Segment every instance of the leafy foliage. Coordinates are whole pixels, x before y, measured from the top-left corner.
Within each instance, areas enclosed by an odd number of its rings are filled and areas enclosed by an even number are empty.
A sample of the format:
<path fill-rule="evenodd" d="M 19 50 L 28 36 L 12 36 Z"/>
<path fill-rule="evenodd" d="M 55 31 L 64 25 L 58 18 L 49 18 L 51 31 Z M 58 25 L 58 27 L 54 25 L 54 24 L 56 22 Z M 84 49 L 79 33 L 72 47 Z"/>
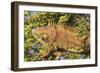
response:
<path fill-rule="evenodd" d="M 81 36 L 88 34 L 86 33 L 90 30 L 89 26 L 90 28 L 89 22 L 87 22 L 85 18 L 80 16 L 75 20 L 76 30 L 76 31 L 80 37 Z"/>
<path fill-rule="evenodd" d="M 82 55 L 75 53 L 70 53 L 66 55 L 65 54 L 65 58 L 70 59 L 80 59 L 80 56 Z"/>

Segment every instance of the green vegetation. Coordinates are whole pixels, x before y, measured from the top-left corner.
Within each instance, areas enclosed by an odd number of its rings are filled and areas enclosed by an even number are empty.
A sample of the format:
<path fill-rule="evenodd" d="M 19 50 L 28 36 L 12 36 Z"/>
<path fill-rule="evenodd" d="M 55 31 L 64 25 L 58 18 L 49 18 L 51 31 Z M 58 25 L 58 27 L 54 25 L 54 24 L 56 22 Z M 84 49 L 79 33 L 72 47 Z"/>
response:
<path fill-rule="evenodd" d="M 25 48 L 24 53 L 24 60 L 27 61 L 34 61 L 49 60 L 62 59 L 60 60 L 65 59 L 78 59 L 83 58 L 81 59 L 88 58 L 87 56 L 90 56 L 89 52 L 88 54 L 87 54 L 83 52 L 81 53 L 83 54 L 79 53 L 75 53 L 77 52 L 70 53 L 67 51 L 65 51 L 60 48 L 63 51 L 57 52 L 57 54 L 56 56 L 54 51 L 58 51 L 59 49 L 52 46 L 53 49 L 49 49 L 48 47 L 52 48 L 51 47 L 51 46 L 48 45 L 51 43 L 45 43 L 45 45 L 42 45 L 44 44 L 39 42 L 45 42 L 43 41 L 38 37 L 34 35 L 33 37 L 32 33 L 32 29 L 34 29 L 38 27 L 41 27 L 49 25 L 55 26 L 57 25 L 64 26 L 64 28 L 67 28 L 69 26 L 73 28 L 74 30 L 75 28 L 75 34 L 76 32 L 77 36 L 81 37 L 85 35 L 87 35 L 90 30 L 90 15 L 88 14 L 80 14 L 70 13 L 50 12 L 42 12 L 28 11 L 24 11 L 24 50 Z M 42 57 L 44 54 L 44 56 L 47 55 L 46 57 Z M 84 54 L 84 55 L 82 58 L 81 55 L 82 55 Z M 69 50 L 71 50 L 70 47 Z M 72 49 L 75 50 L 75 48 Z M 60 56 L 59 57 L 59 58 L 56 57 Z M 46 37 L 45 35 L 44 37 Z M 88 48 L 90 48 L 89 46 Z M 88 51 L 90 51 L 89 49 Z M 61 55 L 61 59 L 60 57 Z M 40 35 L 41 37 L 41 34 Z"/>
<path fill-rule="evenodd" d="M 80 59 L 80 56 L 82 55 L 75 53 L 70 53 L 66 55 L 65 54 L 65 58 L 70 59 Z"/>

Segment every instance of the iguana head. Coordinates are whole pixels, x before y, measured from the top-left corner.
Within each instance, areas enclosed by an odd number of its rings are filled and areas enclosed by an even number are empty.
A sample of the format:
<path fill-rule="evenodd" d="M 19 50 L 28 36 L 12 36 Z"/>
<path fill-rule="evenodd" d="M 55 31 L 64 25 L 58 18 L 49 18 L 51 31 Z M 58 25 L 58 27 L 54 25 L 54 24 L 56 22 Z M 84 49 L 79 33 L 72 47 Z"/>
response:
<path fill-rule="evenodd" d="M 50 42 L 49 41 L 54 39 L 55 37 L 55 31 L 54 27 L 46 26 L 41 26 L 43 27 L 39 27 L 32 29 L 32 35 L 38 38 L 39 39 L 40 39 L 46 42 Z"/>

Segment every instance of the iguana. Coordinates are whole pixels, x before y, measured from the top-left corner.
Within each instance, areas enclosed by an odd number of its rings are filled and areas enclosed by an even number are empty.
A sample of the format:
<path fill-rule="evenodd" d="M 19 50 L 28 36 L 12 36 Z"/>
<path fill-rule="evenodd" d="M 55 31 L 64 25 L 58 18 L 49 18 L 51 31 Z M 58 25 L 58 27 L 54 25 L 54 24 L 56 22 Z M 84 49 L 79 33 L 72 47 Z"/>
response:
<path fill-rule="evenodd" d="M 82 47 L 86 46 L 83 44 L 86 42 L 84 42 L 87 36 L 86 35 L 81 37 L 78 37 L 76 33 L 75 34 L 75 29 L 73 27 L 67 26 L 69 27 L 64 27 L 60 25 L 54 25 L 56 26 L 50 25 L 46 25 L 48 26 L 44 26 L 35 28 L 32 29 L 32 34 L 39 42 L 43 44 L 42 46 L 44 49 L 41 53 L 40 51 L 40 56 L 43 57 L 47 56 L 52 50 L 57 50 L 59 48 L 66 51 L 80 53 L 84 51 L 84 48 Z"/>

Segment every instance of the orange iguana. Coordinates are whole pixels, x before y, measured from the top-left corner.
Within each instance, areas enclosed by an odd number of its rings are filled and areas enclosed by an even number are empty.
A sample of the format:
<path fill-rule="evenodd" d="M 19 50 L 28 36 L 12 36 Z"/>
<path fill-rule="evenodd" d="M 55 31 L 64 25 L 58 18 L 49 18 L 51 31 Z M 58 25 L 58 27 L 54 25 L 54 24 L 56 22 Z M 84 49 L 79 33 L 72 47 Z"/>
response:
<path fill-rule="evenodd" d="M 84 47 L 83 49 L 84 45 L 85 47 L 84 42 L 85 44 L 84 39 L 86 39 L 86 36 L 80 37 L 77 36 L 75 32 L 75 29 L 73 27 L 69 27 L 69 26 L 65 28 L 63 26 L 59 25 L 54 26 L 52 25 L 53 26 L 48 25 L 46 26 L 39 27 L 32 29 L 32 34 L 37 40 L 38 41 L 43 44 L 43 48 L 46 48 L 41 52 L 40 53 L 41 57 L 44 57 L 48 55 L 51 51 L 55 49 L 60 48 L 66 51 L 80 53 L 84 51 Z"/>

